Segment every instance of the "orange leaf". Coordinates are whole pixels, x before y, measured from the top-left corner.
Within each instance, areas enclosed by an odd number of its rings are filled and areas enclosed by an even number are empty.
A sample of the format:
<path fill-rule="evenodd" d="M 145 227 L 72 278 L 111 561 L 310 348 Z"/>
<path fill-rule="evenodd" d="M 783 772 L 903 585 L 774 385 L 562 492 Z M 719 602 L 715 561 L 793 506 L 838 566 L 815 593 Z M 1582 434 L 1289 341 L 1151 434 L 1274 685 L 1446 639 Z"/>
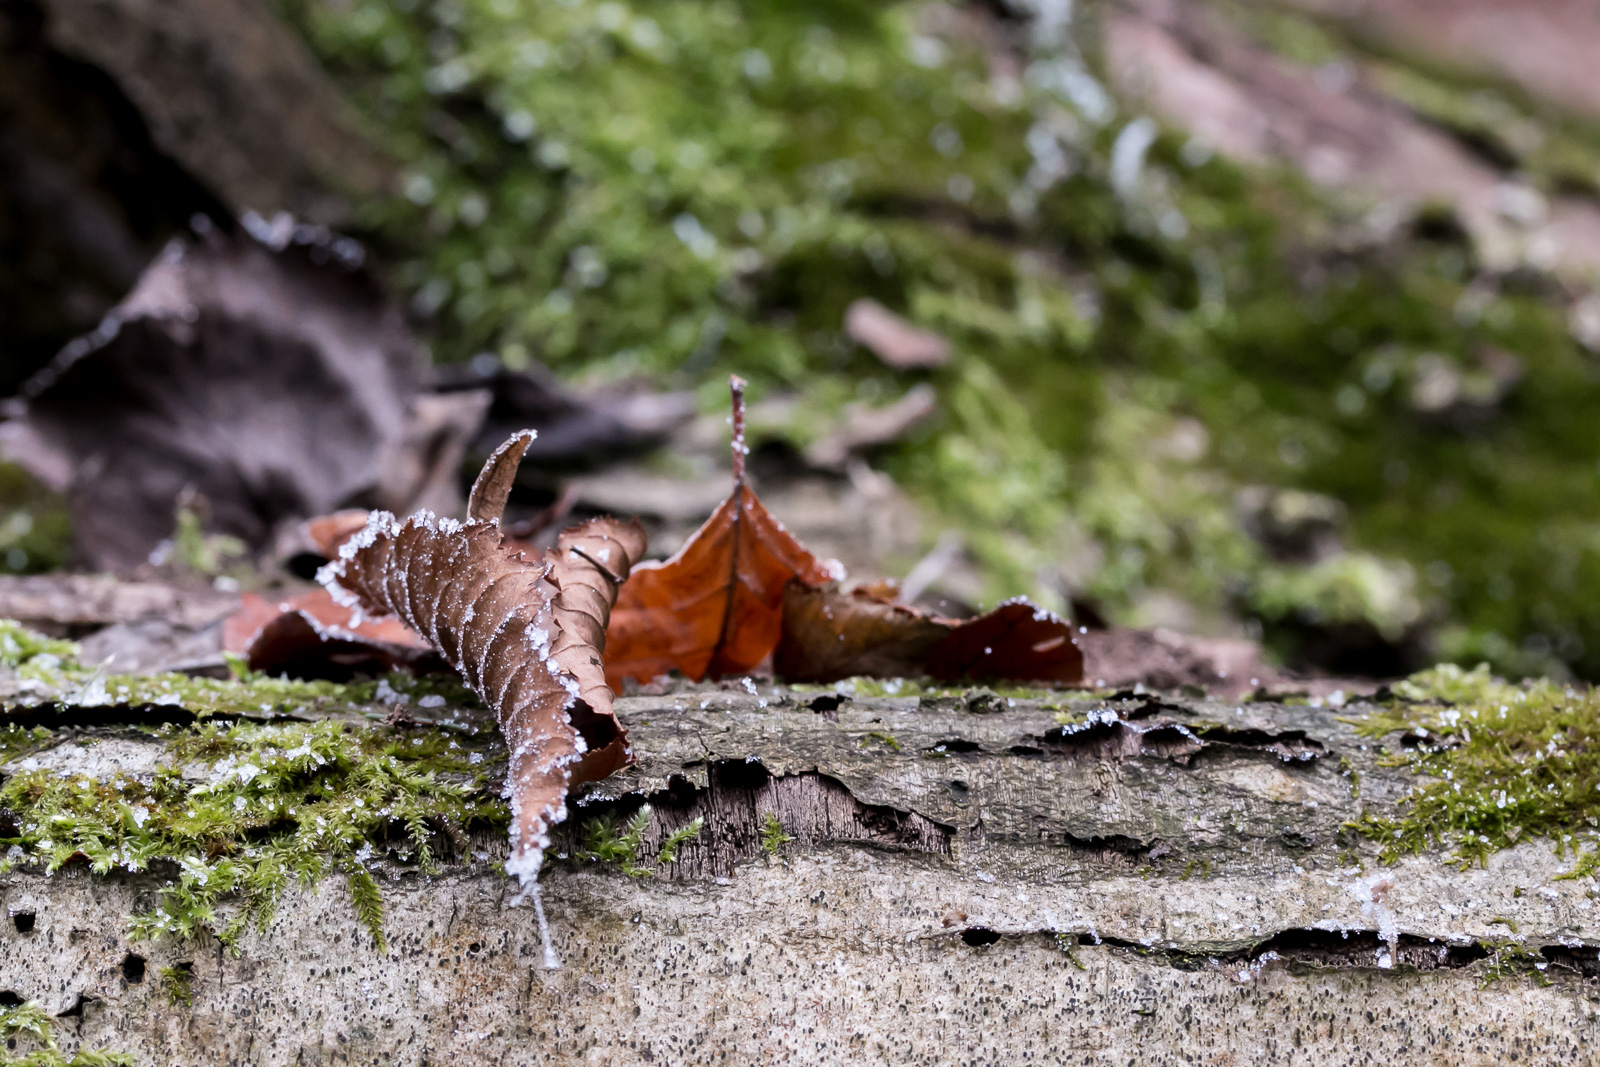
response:
<path fill-rule="evenodd" d="M 674 670 L 693 680 L 747 672 L 761 664 L 777 646 L 781 631 L 784 588 L 792 581 L 815 585 L 842 578 L 837 562 L 819 560 L 771 516 L 744 480 L 744 380 L 733 376 L 733 492 L 672 559 L 638 565 L 618 596 L 608 630 L 607 677 L 615 687 L 627 676 L 643 681 Z"/>
<path fill-rule="evenodd" d="M 512 812 L 510 872 L 532 885 L 549 842 L 549 828 L 566 817 L 565 797 L 571 784 L 605 776 L 631 759 L 601 662 L 607 617 L 619 586 L 646 545 L 640 525 L 599 518 L 563 532 L 554 549 L 536 557 L 503 543 L 500 521 L 513 473 L 533 435 L 526 430 L 507 441 L 489 460 L 473 488 L 465 524 L 420 511 L 402 524 L 386 513 L 374 513 L 363 531 L 345 543 L 320 577 L 336 598 L 372 612 L 392 613 L 429 641 L 497 715 L 510 752 L 508 783 Z"/>
<path fill-rule="evenodd" d="M 369 512 L 364 509 L 348 509 L 306 520 L 300 528 L 305 542 L 319 554 L 330 559 L 335 558 L 341 545 L 366 527 Z"/>
<path fill-rule="evenodd" d="M 774 657 L 775 672 L 788 681 L 829 682 L 849 677 L 929 677 L 944 681 L 1004 679 L 1071 684 L 1081 681 L 1083 660 L 1070 623 L 1023 599 L 1006 601 L 989 613 L 966 621 L 939 617 L 888 600 L 881 589 L 859 589 L 846 594 L 835 585 L 810 589 L 797 583 L 788 588 L 784 602 L 783 635 Z"/>
<path fill-rule="evenodd" d="M 257 671 L 324 674 L 330 666 L 354 667 L 373 663 L 383 668 L 408 666 L 433 652 L 427 641 L 396 619 L 364 617 L 338 602 L 323 588 L 280 601 L 270 601 L 256 594 L 244 594 L 240 608 L 223 622 L 223 649 L 244 656 L 250 668 Z"/>

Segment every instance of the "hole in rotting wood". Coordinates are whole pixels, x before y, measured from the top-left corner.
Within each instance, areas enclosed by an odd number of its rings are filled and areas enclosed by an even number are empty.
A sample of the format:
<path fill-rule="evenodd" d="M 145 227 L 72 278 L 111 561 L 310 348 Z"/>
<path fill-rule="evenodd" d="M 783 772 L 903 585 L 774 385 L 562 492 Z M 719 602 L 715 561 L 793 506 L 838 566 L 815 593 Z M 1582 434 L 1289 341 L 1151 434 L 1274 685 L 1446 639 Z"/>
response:
<path fill-rule="evenodd" d="M 0 1007 L 14 1007 L 19 1006 L 24 1003 L 24 998 L 12 990 L 0 990 Z"/>
<path fill-rule="evenodd" d="M 1209 745 L 1250 749 L 1274 754 L 1286 762 L 1307 762 L 1326 754 L 1326 746 L 1310 737 L 1303 730 L 1288 730 L 1275 733 L 1257 729 L 1241 729 L 1219 726 L 1199 731 L 1198 736 Z"/>
<path fill-rule="evenodd" d="M 1065 725 L 1049 731 L 1040 738 L 1053 754 L 1093 760 L 1125 760 L 1143 756 L 1172 760 L 1184 765 L 1206 745 L 1183 725 L 1160 724 L 1147 727 L 1135 726 L 1121 720 L 1099 720 L 1080 725 Z"/>
<path fill-rule="evenodd" d="M 1150 718 L 1160 714 L 1175 714 L 1192 716 L 1193 712 L 1184 706 L 1171 703 L 1151 695 L 1129 694 L 1127 699 L 1132 706 L 1122 709 L 1122 717 L 1130 722 Z M 1122 698 L 1121 693 L 1109 699 L 1114 701 Z"/>
<path fill-rule="evenodd" d="M 121 972 L 124 979 L 128 984 L 140 984 L 144 981 L 147 961 L 143 956 L 130 952 L 125 955 L 121 965 Z"/>
<path fill-rule="evenodd" d="M 30 910 L 12 909 L 9 914 L 15 929 L 19 934 L 29 934 L 35 929 L 36 919 L 35 911 Z"/>
<path fill-rule="evenodd" d="M 1553 965 L 1566 968 L 1576 972 L 1586 978 L 1600 977 L 1600 948 L 1585 946 L 1547 946 L 1541 949 L 1541 954 Z"/>
<path fill-rule="evenodd" d="M 804 705 L 812 711 L 835 716 L 840 707 L 851 699 L 849 695 L 835 692 L 822 694 L 814 697 Z"/>
<path fill-rule="evenodd" d="M 1274 952 L 1279 959 L 1325 966 L 1374 966 L 1380 954 L 1387 951 L 1387 946 L 1374 931 L 1334 931 L 1301 928 L 1283 931 L 1250 949 L 1246 957 L 1253 961 Z M 1489 952 L 1477 942 L 1451 943 L 1402 934 L 1398 939 L 1393 966 L 1407 966 L 1420 970 L 1461 968 L 1487 956 Z"/>
<path fill-rule="evenodd" d="M 942 740 L 924 750 L 926 754 L 936 755 L 951 754 L 963 754 L 981 752 L 983 747 L 975 742 L 957 737 Z"/>
<path fill-rule="evenodd" d="M 79 993 L 71 1006 L 56 1015 L 57 1018 L 82 1018 L 86 1003 L 98 999 Z"/>
<path fill-rule="evenodd" d="M 979 927 L 969 927 L 961 932 L 960 936 L 962 941 L 966 944 L 973 947 L 982 947 L 991 945 L 1001 940 L 1002 934 L 987 928 Z"/>
<path fill-rule="evenodd" d="M 1324 755 L 1327 747 L 1298 730 L 1277 732 L 1216 726 L 1192 730 L 1183 724 L 1162 722 L 1140 725 L 1120 719 L 1098 718 L 1084 723 L 1059 726 L 1039 737 L 1052 755 L 1098 760 L 1124 760 L 1140 757 L 1166 759 L 1186 766 L 1203 751 L 1270 754 L 1285 762 L 1308 762 Z"/>
<path fill-rule="evenodd" d="M 1109 865 L 1132 866 L 1148 861 L 1157 843 L 1148 843 L 1123 835 L 1112 835 L 1084 837 L 1063 833 L 1060 837 L 1061 842 L 1085 858 Z M 1053 835 L 1041 833 L 1041 838 L 1047 838 Z"/>
<path fill-rule="evenodd" d="M 860 802 L 837 778 L 817 772 L 772 776 L 760 761 L 753 759 L 711 761 L 707 766 L 708 788 L 698 789 L 681 776 L 670 777 L 667 788 L 648 795 L 574 801 L 575 815 L 562 831 L 571 843 L 590 820 L 609 816 L 620 826 L 646 801 L 655 813 L 640 843 L 640 863 L 653 863 L 667 835 L 699 818 L 703 820 L 701 833 L 679 844 L 676 861 L 659 866 L 660 873 L 682 880 L 732 875 L 737 863 L 769 856 L 775 846 L 778 855 L 831 844 L 854 844 L 950 856 L 954 828 L 934 821 L 918 813 Z M 773 819 L 784 840 L 774 845 Z"/>

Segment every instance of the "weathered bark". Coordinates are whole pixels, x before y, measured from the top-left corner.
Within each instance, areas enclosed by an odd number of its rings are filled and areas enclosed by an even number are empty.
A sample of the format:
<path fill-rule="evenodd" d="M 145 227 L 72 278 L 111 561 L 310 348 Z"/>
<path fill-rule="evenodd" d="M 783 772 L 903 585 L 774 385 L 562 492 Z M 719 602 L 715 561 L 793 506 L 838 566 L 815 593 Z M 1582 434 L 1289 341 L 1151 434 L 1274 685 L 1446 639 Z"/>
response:
<path fill-rule="evenodd" d="M 257 0 L 69 0 L 37 0 L 49 12 L 48 33 L 55 47 L 110 74 L 140 111 L 157 146 L 237 210 L 289 211 L 315 222 L 335 225 L 348 220 L 351 197 L 375 193 L 388 180 L 393 165 L 362 133 L 358 120 L 300 41 Z"/>
<path fill-rule="evenodd" d="M 141 1062 L 178 1064 L 443 1063 L 1114 1063 L 1594 1062 L 1599 938 L 1587 882 L 1552 881 L 1564 866 L 1544 842 L 1526 842 L 1466 872 L 1426 854 L 1385 869 L 1341 826 L 1363 808 L 1388 809 L 1408 784 L 1328 708 L 1134 699 L 1111 702 L 1122 720 L 1062 731 L 1051 708 L 992 696 L 858 700 L 815 694 L 701 691 L 618 701 L 641 762 L 587 791 L 573 821 L 650 801 L 654 811 L 646 853 L 671 829 L 701 814 L 707 829 L 654 877 L 634 880 L 607 866 L 549 862 L 542 887 L 564 968 L 545 971 L 532 909 L 507 907 L 516 888 L 496 869 L 504 839 L 487 833 L 440 878 L 397 870 L 385 885 L 390 954 L 377 954 L 337 880 L 291 894 L 266 936 L 247 935 L 236 958 L 212 944 L 128 945 L 122 924 L 162 879 L 16 872 L 0 880 L 11 921 L 0 934 L 0 987 L 47 1006 L 77 1041 L 136 1052 Z M 1490 952 L 1512 931 L 1542 958 L 1547 986 L 1517 975 L 1484 985 Z M 193 964 L 193 1004 L 167 1004 L 153 969 L 185 960 Z M 769 855 L 760 839 L 769 812 L 794 839 Z M 136 773 L 141 741 L 116 741 L 124 773 Z M 1075 701 L 1079 714 L 1108 704 Z"/>

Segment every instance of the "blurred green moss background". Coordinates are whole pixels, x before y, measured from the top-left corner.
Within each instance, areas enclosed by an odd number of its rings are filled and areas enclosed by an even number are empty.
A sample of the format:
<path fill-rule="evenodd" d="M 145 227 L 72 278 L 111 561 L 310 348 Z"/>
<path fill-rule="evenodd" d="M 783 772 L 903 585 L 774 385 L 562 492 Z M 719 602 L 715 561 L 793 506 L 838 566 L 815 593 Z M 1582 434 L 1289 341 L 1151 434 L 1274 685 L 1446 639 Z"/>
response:
<path fill-rule="evenodd" d="M 1504 673 L 1600 673 L 1600 367 L 1569 331 L 1565 297 L 1554 280 L 1530 269 L 1483 286 L 1473 247 L 1445 208 L 1385 226 L 1287 171 L 1241 168 L 1113 98 L 1078 21 L 906 3 L 643 0 L 281 0 L 280 5 L 406 169 L 392 197 L 361 205 L 363 234 L 386 256 L 441 361 L 490 352 L 513 369 L 534 359 L 588 381 L 642 374 L 703 388 L 707 409 L 720 404 L 727 370 L 750 376 L 757 396 L 798 390 L 801 415 L 783 432 L 803 446 L 848 399 L 887 403 L 924 377 L 938 389 L 939 415 L 879 460 L 940 524 L 962 531 L 994 597 L 1026 592 L 1055 607 L 1088 601 L 1119 623 L 1175 623 L 1207 633 L 1260 632 L 1282 655 L 1335 669 L 1400 670 L 1434 658 L 1488 662 Z M 1373 49 L 1301 16 L 1273 14 L 1251 24 L 1259 39 L 1302 62 L 1365 49 L 1405 99 L 1437 121 L 1490 139 L 1514 121 L 1544 121 L 1548 135 L 1518 163 L 1536 184 L 1568 186 L 1600 177 L 1595 131 L 1580 120 L 1544 118 L 1511 90 Z M 844 308 L 869 296 L 951 340 L 954 360 L 930 373 L 896 374 L 843 336 Z"/>

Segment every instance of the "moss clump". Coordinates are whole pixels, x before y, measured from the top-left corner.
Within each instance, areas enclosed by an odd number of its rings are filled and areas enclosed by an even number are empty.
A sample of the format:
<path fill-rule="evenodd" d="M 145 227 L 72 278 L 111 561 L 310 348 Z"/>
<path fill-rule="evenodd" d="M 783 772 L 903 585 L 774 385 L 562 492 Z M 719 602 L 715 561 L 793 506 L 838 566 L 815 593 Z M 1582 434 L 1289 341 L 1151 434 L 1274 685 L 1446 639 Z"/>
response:
<path fill-rule="evenodd" d="M 1550 839 L 1561 855 L 1600 840 L 1600 691 L 1543 681 L 1511 685 L 1493 677 L 1485 665 L 1469 672 L 1448 664 L 1414 676 L 1394 688 L 1404 702 L 1352 721 L 1363 735 L 1377 738 L 1402 733 L 1400 749 L 1383 757 L 1384 764 L 1409 768 L 1420 779 L 1402 801 L 1398 816 L 1364 815 L 1354 827 L 1378 842 L 1386 861 L 1431 847 L 1452 848 L 1452 858 L 1463 865 L 1484 861 L 1491 852 L 1535 836 Z M 1600 851 L 1584 851 L 1574 874 L 1592 871 Z"/>
<path fill-rule="evenodd" d="M 580 860 L 613 864 L 631 877 L 646 877 L 655 872 L 639 863 L 644 832 L 648 829 L 653 812 L 649 805 L 643 805 L 628 821 L 625 826 L 620 826 L 616 813 L 607 813 L 586 821 L 580 829 L 579 836 L 582 843 L 573 855 Z"/>
<path fill-rule="evenodd" d="M 775 812 L 766 812 L 761 825 L 760 840 L 761 849 L 769 856 L 777 856 L 783 845 L 793 840 L 793 836 L 785 832 Z"/>
<path fill-rule="evenodd" d="M 192 964 L 184 961 L 174 965 L 160 968 L 158 976 L 170 1004 L 175 1005 L 182 1004 L 189 1007 L 192 1003 Z"/>
<path fill-rule="evenodd" d="M 0 1067 L 132 1067 L 135 1062 L 133 1055 L 94 1049 L 81 1049 L 69 1058 L 59 1050 L 54 1032 L 54 1019 L 36 1004 L 30 1002 L 0 1009 Z M 34 1046 L 33 1050 L 17 1052 L 18 1044 Z"/>
<path fill-rule="evenodd" d="M 173 874 L 153 909 L 130 919 L 132 937 L 191 936 L 206 928 L 228 944 L 253 920 L 263 930 L 290 879 L 309 881 L 336 870 L 346 873 L 359 917 L 382 948 L 381 902 L 369 868 L 380 859 L 390 866 L 427 872 L 435 869 L 434 836 L 458 835 L 466 824 L 504 825 L 506 814 L 488 779 L 487 744 L 432 728 L 402 733 L 329 721 L 309 724 L 219 726 L 203 723 L 189 729 L 152 731 L 166 746 L 157 773 L 147 778 L 63 776 L 44 769 L 19 771 L 0 784 L 0 805 L 17 820 L 17 836 L 0 840 L 8 864 L 37 864 L 52 872 L 71 862 L 83 862 L 98 873 L 164 868 Z"/>
<path fill-rule="evenodd" d="M 664 839 L 657 856 L 658 863 L 664 864 L 676 862 L 680 849 L 691 840 L 699 836 L 704 826 L 704 818 L 698 816 L 690 822 L 669 833 Z"/>
<path fill-rule="evenodd" d="M 1552 980 L 1544 973 L 1549 963 L 1539 951 L 1514 938 L 1481 940 L 1480 944 L 1490 953 L 1480 988 L 1487 988 L 1498 982 L 1510 978 L 1529 976 L 1540 986 L 1548 986 L 1553 984 Z"/>

